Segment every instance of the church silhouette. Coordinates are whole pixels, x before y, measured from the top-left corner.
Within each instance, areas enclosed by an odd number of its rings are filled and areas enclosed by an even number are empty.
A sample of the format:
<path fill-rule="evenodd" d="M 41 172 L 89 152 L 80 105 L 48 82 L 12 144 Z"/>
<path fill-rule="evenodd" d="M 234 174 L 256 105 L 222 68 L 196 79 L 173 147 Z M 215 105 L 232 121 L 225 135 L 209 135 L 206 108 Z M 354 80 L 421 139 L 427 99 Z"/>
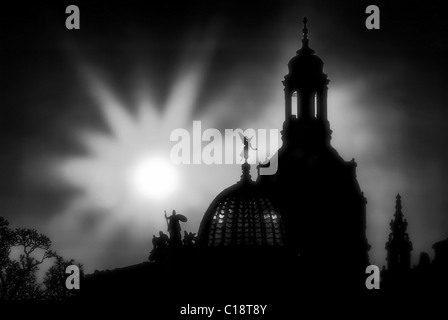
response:
<path fill-rule="evenodd" d="M 252 182 L 247 161 L 243 164 L 241 180 L 235 185 L 223 191 L 213 202 L 205 213 L 199 232 L 199 245 L 208 260 L 219 260 L 218 265 L 245 261 L 273 261 L 271 268 L 275 268 L 279 259 L 288 261 L 288 265 L 297 265 L 294 270 L 302 269 L 301 273 L 307 275 L 301 282 L 311 279 L 310 288 L 316 288 L 342 280 L 344 285 L 363 286 L 364 271 L 368 263 L 368 245 L 366 235 L 366 200 L 356 180 L 356 162 L 344 161 L 330 144 L 331 136 L 330 124 L 327 117 L 327 92 L 329 80 L 323 70 L 323 62 L 309 46 L 307 22 L 305 17 L 303 33 L 302 47 L 288 63 L 289 72 L 283 81 L 285 97 L 285 117 L 282 133 L 282 146 L 274 157 L 278 157 L 278 172 L 274 175 L 259 175 L 256 182 Z M 339 277 L 325 271 L 330 264 Z"/>
<path fill-rule="evenodd" d="M 431 263 L 428 253 L 421 253 L 419 265 L 411 268 L 412 244 L 407 233 L 407 222 L 402 211 L 401 195 L 397 195 L 395 215 L 390 224 L 391 232 L 385 247 L 387 251 L 387 268 L 383 266 L 380 290 L 367 290 L 365 285 L 370 246 L 366 236 L 366 199 L 357 181 L 355 160 L 345 161 L 331 145 L 331 130 L 327 115 L 327 93 L 329 81 L 323 69 L 323 62 L 310 47 L 308 36 L 307 21 L 305 17 L 302 38 L 302 46 L 288 64 L 288 73 L 283 80 L 285 116 L 282 133 L 282 146 L 274 156 L 278 161 L 278 172 L 273 175 L 260 175 L 253 181 L 247 160 L 248 140 L 244 140 L 244 161 L 240 180 L 217 195 L 204 214 L 197 234 L 185 232 L 183 243 L 180 239 L 180 223 L 173 214 L 170 218 L 170 238 L 161 231 L 159 237 L 153 237 L 153 249 L 149 262 L 110 271 L 95 272 L 82 280 L 83 289 L 77 299 L 84 300 L 96 299 L 145 300 L 155 308 L 168 305 L 175 309 L 184 304 L 232 302 L 281 304 L 291 306 L 307 295 L 317 295 L 334 299 L 349 296 L 355 299 L 380 299 L 400 290 L 408 295 L 423 290 L 427 293 L 441 289 L 448 283 L 445 271 L 448 265 L 448 239 L 434 244 L 435 258 Z M 258 169 L 271 166 L 268 162 L 258 165 Z"/>

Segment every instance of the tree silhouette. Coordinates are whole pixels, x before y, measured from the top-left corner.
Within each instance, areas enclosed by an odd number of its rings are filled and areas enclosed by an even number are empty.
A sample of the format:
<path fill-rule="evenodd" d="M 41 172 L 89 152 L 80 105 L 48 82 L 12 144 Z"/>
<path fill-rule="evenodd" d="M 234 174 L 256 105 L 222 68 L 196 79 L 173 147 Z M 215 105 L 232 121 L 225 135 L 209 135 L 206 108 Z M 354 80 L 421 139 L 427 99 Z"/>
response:
<path fill-rule="evenodd" d="M 77 265 L 82 273 L 82 265 L 77 263 L 72 259 L 66 260 L 55 252 L 53 256 L 55 258 L 55 262 L 49 269 L 46 273 L 44 279 L 43 283 L 45 287 L 44 295 L 45 299 L 54 300 L 65 300 L 74 297 L 77 291 L 67 289 L 65 283 L 67 276 L 65 269 L 70 265 Z"/>
<path fill-rule="evenodd" d="M 18 260 L 11 260 L 6 270 L 7 274 L 7 282 L 10 286 L 8 293 L 8 299 L 42 299 L 42 291 L 36 278 L 36 274 L 41 264 L 47 259 L 52 257 L 53 253 L 50 249 L 51 243 L 50 239 L 46 236 L 37 232 L 35 229 L 17 228 L 12 233 L 11 245 L 20 250 L 20 255 Z"/>
<path fill-rule="evenodd" d="M 0 218 L 0 300 L 4 300 L 6 296 L 7 292 L 7 285 L 6 281 L 7 275 L 6 271 L 11 263 L 10 257 L 12 238 L 12 233 L 9 227 L 9 222 L 1 216 Z"/>
<path fill-rule="evenodd" d="M 65 269 L 67 265 L 76 263 L 72 260 L 65 260 L 55 252 L 51 250 L 51 242 L 49 238 L 34 229 L 22 228 L 10 229 L 8 221 L 0 216 L 0 300 L 23 300 L 46 299 L 63 299 L 72 296 L 65 292 Z M 44 280 L 44 288 L 37 278 L 37 272 L 45 260 L 55 258 L 55 263 L 46 273 Z M 18 250 L 18 258 L 11 258 L 11 252 Z"/>

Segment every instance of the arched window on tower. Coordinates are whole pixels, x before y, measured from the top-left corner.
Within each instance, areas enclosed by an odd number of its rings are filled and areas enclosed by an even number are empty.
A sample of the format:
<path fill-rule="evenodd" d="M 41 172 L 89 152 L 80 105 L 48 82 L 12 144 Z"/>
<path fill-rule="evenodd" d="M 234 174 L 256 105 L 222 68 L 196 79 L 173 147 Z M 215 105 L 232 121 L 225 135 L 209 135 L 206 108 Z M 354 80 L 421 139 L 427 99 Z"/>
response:
<path fill-rule="evenodd" d="M 291 98 L 291 114 L 295 117 L 293 118 L 297 118 L 300 116 L 299 112 L 300 108 L 300 104 L 299 93 L 296 91 L 294 91 Z"/>
<path fill-rule="evenodd" d="M 317 93 L 314 93 L 313 96 L 312 102 L 313 101 L 314 116 L 317 120 L 318 116 L 318 100 Z"/>

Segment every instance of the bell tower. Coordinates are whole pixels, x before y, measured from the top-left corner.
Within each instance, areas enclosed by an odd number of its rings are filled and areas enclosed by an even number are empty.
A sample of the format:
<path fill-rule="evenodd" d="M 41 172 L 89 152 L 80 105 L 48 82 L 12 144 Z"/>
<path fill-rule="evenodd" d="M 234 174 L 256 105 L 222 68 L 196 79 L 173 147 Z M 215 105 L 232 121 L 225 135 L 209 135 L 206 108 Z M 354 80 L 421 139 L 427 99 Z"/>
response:
<path fill-rule="evenodd" d="M 335 279 L 323 275 L 328 273 L 327 267 L 331 264 L 334 272 L 338 274 L 340 285 L 345 287 L 354 286 L 364 288 L 365 270 L 369 260 L 368 251 L 370 247 L 366 235 L 366 200 L 358 183 L 356 171 L 357 163 L 353 160 L 345 161 L 331 145 L 331 131 L 327 111 L 327 93 L 329 81 L 323 70 L 324 63 L 309 46 L 307 19 L 304 17 L 301 47 L 288 63 L 288 74 L 283 78 L 285 105 L 285 116 L 282 133 L 283 145 L 278 151 L 278 170 L 274 176 L 259 176 L 258 181 L 279 207 L 285 227 L 285 243 L 292 256 L 299 256 L 300 264 L 305 274 L 314 276 L 302 280 L 313 279 L 307 284 L 311 287 L 319 286 L 317 280 L 324 288 L 329 281 L 335 283 Z"/>
<path fill-rule="evenodd" d="M 313 145 L 316 139 L 329 143 L 331 131 L 329 127 L 327 112 L 327 93 L 329 80 L 323 70 L 323 62 L 314 52 L 309 46 L 307 22 L 306 16 L 303 20 L 304 28 L 303 26 L 302 46 L 288 64 L 288 73 L 283 79 L 285 102 L 285 120 L 283 126 L 283 140 L 293 140 L 298 141 L 297 135 L 306 136 L 313 140 Z M 297 126 L 301 126 L 300 130 Z"/>
<path fill-rule="evenodd" d="M 396 271 L 409 271 L 411 266 L 411 259 L 412 243 L 409 239 L 409 236 L 407 232 L 407 228 L 408 224 L 402 212 L 401 197 L 399 193 L 396 197 L 396 202 L 394 218 L 390 223 L 391 232 L 389 236 L 389 240 L 386 244 L 388 269 L 393 272 Z"/>

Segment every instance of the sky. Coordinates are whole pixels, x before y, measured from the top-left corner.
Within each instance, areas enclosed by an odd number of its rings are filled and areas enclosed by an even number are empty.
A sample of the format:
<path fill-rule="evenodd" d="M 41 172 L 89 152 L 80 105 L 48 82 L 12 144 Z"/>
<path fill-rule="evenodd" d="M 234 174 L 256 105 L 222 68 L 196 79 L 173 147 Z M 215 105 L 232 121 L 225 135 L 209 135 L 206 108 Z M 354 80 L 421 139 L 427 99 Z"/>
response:
<path fill-rule="evenodd" d="M 282 78 L 287 74 L 287 63 L 300 47 L 302 17 L 307 15 L 310 45 L 325 62 L 324 70 L 330 78 L 328 104 L 329 120 L 333 131 L 332 144 L 345 160 L 356 159 L 358 180 L 367 200 L 367 224 L 371 263 L 385 264 L 385 247 L 397 193 L 402 194 L 403 212 L 409 223 L 408 231 L 414 246 L 413 262 L 423 250 L 433 256 L 432 243 L 448 237 L 448 185 L 447 110 L 446 106 L 448 27 L 439 1 L 411 1 L 375 1 L 380 10 L 380 30 L 367 30 L 365 25 L 367 1 L 194 1 L 161 3 L 142 1 L 92 1 L 61 2 L 42 1 L 2 6 L 0 21 L 0 215 L 8 219 L 13 227 L 35 228 L 49 236 L 58 252 L 83 263 L 87 272 L 126 266 L 146 260 L 151 248 L 151 236 L 167 226 L 163 214 L 174 209 L 188 217 L 184 230 L 196 232 L 206 208 L 221 190 L 239 180 L 240 165 L 174 165 L 166 162 L 171 148 L 170 134 L 176 127 L 191 130 L 194 120 L 202 121 L 202 129 L 254 128 L 281 129 L 284 115 Z M 134 179 L 135 175 L 149 170 L 147 163 L 162 163 L 157 172 L 163 176 L 156 187 Z M 65 8 L 72 3 L 80 7 L 81 30 L 67 30 Z"/>

